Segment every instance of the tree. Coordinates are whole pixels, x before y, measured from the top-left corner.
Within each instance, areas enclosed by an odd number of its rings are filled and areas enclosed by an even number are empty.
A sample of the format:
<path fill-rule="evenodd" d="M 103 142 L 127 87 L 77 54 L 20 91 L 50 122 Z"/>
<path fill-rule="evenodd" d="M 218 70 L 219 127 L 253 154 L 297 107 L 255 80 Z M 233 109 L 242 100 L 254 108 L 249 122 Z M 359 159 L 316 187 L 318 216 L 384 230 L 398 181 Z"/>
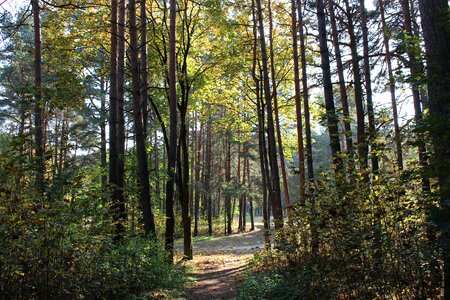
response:
<path fill-rule="evenodd" d="M 266 44 L 264 32 L 264 26 L 261 0 L 256 0 L 258 20 L 259 20 L 259 29 L 261 53 L 261 59 L 263 74 L 264 92 L 267 108 L 267 114 L 268 148 L 271 177 L 271 188 L 270 192 L 272 195 L 272 206 L 276 229 L 281 229 L 283 226 L 283 220 L 281 204 L 281 199 L 279 175 L 276 152 L 276 144 L 274 126 L 272 103 L 270 89 L 270 82 L 268 68 L 268 61 Z"/>
<path fill-rule="evenodd" d="M 169 88 L 169 102 L 170 124 L 170 133 L 168 149 L 167 148 L 168 156 L 167 170 L 169 177 L 166 186 L 166 224 L 165 241 L 166 249 L 169 253 L 169 259 L 173 261 L 173 251 L 175 218 L 173 209 L 174 203 L 174 193 L 175 173 L 177 154 L 176 148 L 177 146 L 177 109 L 176 105 L 177 101 L 176 76 L 176 26 L 177 0 L 170 0 L 170 12 L 169 35 L 169 66 L 168 70 Z"/>
<path fill-rule="evenodd" d="M 450 62 L 447 56 L 450 50 L 450 42 L 448 30 L 450 23 L 448 1 L 440 0 L 427 1 L 419 0 L 419 4 L 426 52 L 427 72 L 427 81 L 430 110 L 430 115 L 428 121 L 430 128 L 430 133 L 433 141 L 434 149 L 433 165 L 434 169 L 434 175 L 438 178 L 440 191 L 441 206 L 444 216 L 443 222 L 448 225 L 450 221 L 450 210 L 447 202 L 450 198 L 450 175 L 448 171 L 450 167 L 450 121 L 450 95 L 448 88 L 450 85 Z M 444 238 L 443 250 L 444 262 L 444 299 L 450 299 L 450 253 L 448 243 L 450 237 L 448 230 L 443 232 Z"/>
<path fill-rule="evenodd" d="M 138 163 L 138 181 L 140 198 L 140 202 L 143 212 L 144 230 L 146 235 L 150 235 L 156 238 L 156 232 L 150 196 L 150 188 L 148 164 L 148 159 L 145 140 L 144 128 L 141 105 L 141 91 L 139 71 L 139 52 L 136 16 L 136 4 L 134 0 L 130 0 L 129 5 L 129 19 L 130 41 L 130 49 L 131 57 L 130 62 L 132 82 L 133 114 L 135 131 L 136 147 L 136 152 Z"/>

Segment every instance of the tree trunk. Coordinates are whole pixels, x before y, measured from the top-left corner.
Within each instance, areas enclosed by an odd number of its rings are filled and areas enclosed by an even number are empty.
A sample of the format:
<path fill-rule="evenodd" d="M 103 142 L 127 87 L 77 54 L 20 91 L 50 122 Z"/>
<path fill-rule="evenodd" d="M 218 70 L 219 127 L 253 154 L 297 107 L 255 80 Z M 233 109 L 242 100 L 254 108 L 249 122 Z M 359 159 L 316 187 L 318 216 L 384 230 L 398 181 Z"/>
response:
<path fill-rule="evenodd" d="M 448 14 L 449 6 L 447 0 L 428 0 L 430 1 L 419 0 L 419 6 L 421 14 L 421 19 L 426 52 L 428 93 L 430 114 L 429 118 L 430 132 L 434 145 L 433 172 L 438 179 L 440 191 L 441 207 L 444 213 L 445 219 L 442 221 L 447 225 L 450 221 L 450 210 L 447 202 L 450 198 L 450 162 L 450 114 L 450 94 L 448 89 L 450 85 L 450 61 L 447 56 L 450 52 L 450 40 L 448 37 L 448 30 L 449 18 Z M 443 233 L 443 257 L 444 263 L 443 267 L 444 275 L 444 299 L 450 299 L 450 266 L 449 243 L 450 235 L 448 231 Z"/>
<path fill-rule="evenodd" d="M 143 213 L 144 228 L 145 234 L 149 234 L 156 237 L 154 218 L 152 210 L 150 195 L 150 185 L 149 180 L 148 159 L 146 149 L 141 104 L 140 76 L 139 75 L 139 50 L 137 33 L 136 14 L 136 5 L 135 0 L 130 0 L 129 5 L 130 45 L 131 61 L 130 59 L 131 66 L 132 88 L 133 110 L 136 144 L 136 149 L 138 164 L 138 181 L 140 196 L 140 202 L 142 207 Z"/>
<path fill-rule="evenodd" d="M 117 129 L 118 107 L 118 59 L 118 0 L 111 0 L 111 38 L 110 61 L 110 79 L 109 128 L 109 183 L 111 191 L 112 213 L 112 219 L 115 226 L 117 239 L 119 239 L 122 232 L 118 201 L 117 196 L 117 161 L 118 157 L 117 148 Z"/>
<path fill-rule="evenodd" d="M 332 155 L 334 168 L 337 176 L 341 176 L 342 166 L 342 160 L 339 155 L 340 151 L 340 145 L 338 127 L 338 121 L 336 115 L 334 103 L 331 76 L 328 46 L 327 47 L 325 9 L 323 0 L 317 0 L 317 9 L 318 25 L 320 49 L 321 61 L 321 65 L 323 77 L 325 105 L 327 116 L 327 123 L 330 139 L 330 144 Z"/>
<path fill-rule="evenodd" d="M 256 0 L 259 24 L 260 43 L 264 82 L 264 92 L 267 108 L 267 122 L 269 159 L 271 175 L 272 187 L 271 192 L 273 196 L 272 201 L 273 199 L 272 206 L 275 225 L 275 229 L 281 229 L 283 226 L 283 215 L 281 202 L 280 185 L 278 166 L 277 161 L 276 144 L 274 127 L 273 112 L 270 91 L 270 84 L 268 68 L 268 61 L 264 29 L 263 14 L 262 9 L 261 0 Z"/>
<path fill-rule="evenodd" d="M 408 43 L 406 46 L 412 83 L 411 85 L 415 114 L 415 122 L 418 127 L 422 122 L 423 117 L 422 114 L 422 109 L 420 92 L 418 79 L 422 76 L 424 69 L 421 61 L 416 58 L 416 49 L 421 46 L 414 43 Z M 412 21 L 409 3 L 409 0 L 400 0 L 402 8 L 402 12 L 404 21 L 403 27 L 405 32 L 408 36 L 408 40 L 413 40 L 409 38 L 414 36 L 412 25 Z M 419 162 L 423 169 L 428 166 L 427 151 L 425 143 L 422 136 L 419 135 L 418 142 Z M 430 180 L 424 176 L 422 179 L 422 190 L 426 193 L 430 193 Z"/>
<path fill-rule="evenodd" d="M 338 32 L 334 10 L 334 1 L 330 0 L 328 2 L 328 8 L 330 16 L 330 21 L 332 29 L 332 33 L 333 43 L 337 68 L 337 73 L 339 81 L 340 95 L 340 100 L 342 108 L 343 114 L 344 133 L 346 138 L 346 147 L 347 155 L 351 158 L 353 154 L 353 142 L 352 135 L 349 109 L 345 78 L 340 47 L 338 35 Z"/>
<path fill-rule="evenodd" d="M 362 28 L 363 48 L 364 74 L 365 79 L 366 95 L 367 110 L 368 114 L 369 130 L 368 131 L 371 148 L 371 152 L 372 174 L 378 174 L 379 168 L 379 161 L 377 151 L 376 135 L 375 120 L 375 116 L 373 104 L 371 82 L 371 76 L 370 71 L 371 69 L 369 55 L 369 45 L 368 38 L 367 15 L 364 0 L 359 0 L 360 6 L 361 24 Z"/>
<path fill-rule="evenodd" d="M 300 70 L 299 63 L 297 29 L 297 17 L 296 0 L 291 0 L 291 26 L 293 45 L 294 74 L 295 103 L 296 109 L 297 133 L 297 139 L 299 162 L 299 204 L 304 207 L 305 203 L 305 176 L 304 157 L 303 134 L 302 114 L 301 107 L 300 75 L 299 72 Z M 288 215 L 289 219 L 291 219 L 291 214 L 290 207 L 287 207 Z"/>
<path fill-rule="evenodd" d="M 211 171 L 212 149 L 212 127 L 211 129 L 212 122 L 209 118 L 207 125 L 206 148 L 206 164 L 205 187 L 205 191 L 206 201 L 207 213 L 208 231 L 208 235 L 212 237 L 212 199 L 210 187 L 211 175 Z"/>
<path fill-rule="evenodd" d="M 359 60 L 357 48 L 357 43 L 355 34 L 354 30 L 353 17 L 351 9 L 348 0 L 345 0 L 346 10 L 347 17 L 348 21 L 347 27 L 350 40 L 351 60 L 353 72 L 354 83 L 355 104 L 356 108 L 357 128 L 357 147 L 359 159 L 359 163 L 361 171 L 365 171 L 367 169 L 368 161 L 368 150 L 366 140 L 365 132 L 364 111 L 362 89 L 362 82 L 359 65 Z"/>
<path fill-rule="evenodd" d="M 201 191 L 200 172 L 201 168 L 202 146 L 202 136 L 203 124 L 200 124 L 200 130 L 197 134 L 196 132 L 197 151 L 195 167 L 195 189 L 194 212 L 194 234 L 193 232 L 194 237 L 198 235 L 198 228 L 199 208 Z"/>
<path fill-rule="evenodd" d="M 276 134 L 278 146 L 278 151 L 280 158 L 280 162 L 282 177 L 283 187 L 285 198 L 285 202 L 287 210 L 288 216 L 290 219 L 291 208 L 290 197 L 288 185 L 287 176 L 284 153 L 283 147 L 278 106 L 277 84 L 275 74 L 276 74 L 275 69 L 274 46 L 273 43 L 273 21 L 272 12 L 271 1 L 269 0 L 268 4 L 269 14 L 269 41 L 270 61 L 272 77 L 272 96 L 274 104 L 275 124 L 276 130 Z M 304 197 L 304 192 L 302 195 L 302 191 L 304 191 L 304 182 L 301 181 L 302 174 L 301 169 L 303 172 L 303 180 L 304 178 L 304 167 L 302 169 L 300 164 L 300 198 Z M 301 152 L 303 155 L 303 146 Z M 304 163 L 304 156 L 303 158 L 303 165 Z M 302 160 L 299 162 L 302 163 Z M 298 74 L 298 68 L 297 71 Z"/>
<path fill-rule="evenodd" d="M 125 105 L 125 58 L 126 54 L 125 45 L 125 41 L 126 4 L 124 0 L 120 0 L 119 5 L 118 45 L 118 62 L 117 85 L 117 123 L 116 127 L 117 137 L 116 143 L 117 147 L 117 170 L 116 178 L 117 182 L 117 187 L 114 191 L 114 198 L 117 202 L 117 219 L 118 217 L 117 231 L 120 232 L 124 230 L 127 219 L 125 201 L 125 160 L 125 119 L 124 115 L 125 111 L 124 107 Z"/>
<path fill-rule="evenodd" d="M 226 143 L 226 150 L 227 148 L 226 157 L 226 161 L 225 180 L 229 189 L 231 186 L 231 140 L 229 135 L 230 133 L 227 134 Z M 231 196 L 229 190 L 225 196 L 226 223 L 226 234 L 230 235 L 231 233 L 232 235 L 232 217 L 231 200 Z"/>
<path fill-rule="evenodd" d="M 174 190 L 175 176 L 176 158 L 177 136 L 177 110 L 176 69 L 176 24 L 177 2 L 176 0 L 170 0 L 170 13 L 169 36 L 169 89 L 170 131 L 168 155 L 168 161 L 167 166 L 169 179 L 166 185 L 166 220 L 165 243 L 165 247 L 169 254 L 168 260 L 173 261 L 174 233 L 175 226 L 174 207 Z"/>
<path fill-rule="evenodd" d="M 378 1 L 380 12 L 382 25 L 383 35 L 383 39 L 385 51 L 385 56 L 387 67 L 389 84 L 391 99 L 393 117 L 394 129 L 394 138 L 396 146 L 397 162 L 397 166 L 399 170 L 403 170 L 403 158 L 401 141 L 400 128 L 398 120 L 398 115 L 396 98 L 395 91 L 395 81 L 393 73 L 391 58 L 390 48 L 389 43 L 389 29 L 386 24 L 385 13 L 384 5 L 383 0 Z"/>

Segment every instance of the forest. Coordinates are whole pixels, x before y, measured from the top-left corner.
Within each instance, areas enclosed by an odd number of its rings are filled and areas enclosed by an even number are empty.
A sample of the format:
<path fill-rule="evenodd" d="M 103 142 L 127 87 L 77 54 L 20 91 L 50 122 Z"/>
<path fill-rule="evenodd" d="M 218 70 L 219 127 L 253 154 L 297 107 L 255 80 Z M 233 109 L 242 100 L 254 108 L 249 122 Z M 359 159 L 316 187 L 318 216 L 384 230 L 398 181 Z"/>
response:
<path fill-rule="evenodd" d="M 0 2 L 0 299 L 424 299 L 450 299 L 450 13 L 448 0 L 5 0 Z"/>

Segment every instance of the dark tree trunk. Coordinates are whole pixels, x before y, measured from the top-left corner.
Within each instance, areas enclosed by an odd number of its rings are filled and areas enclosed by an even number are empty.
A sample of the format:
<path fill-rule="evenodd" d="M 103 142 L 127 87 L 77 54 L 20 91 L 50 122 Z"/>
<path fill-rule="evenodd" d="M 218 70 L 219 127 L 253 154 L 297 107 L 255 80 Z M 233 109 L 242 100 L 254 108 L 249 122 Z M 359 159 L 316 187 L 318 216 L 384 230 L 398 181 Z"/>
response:
<path fill-rule="evenodd" d="M 283 226 L 283 215 L 281 202 L 280 185 L 278 166 L 277 160 L 276 145 L 272 105 L 270 91 L 270 84 L 268 68 L 268 61 L 264 29 L 263 14 L 262 9 L 261 0 L 256 0 L 257 9 L 258 15 L 259 27 L 260 43 L 262 64 L 264 83 L 264 92 L 267 108 L 267 120 L 268 142 L 268 148 L 271 178 L 272 206 L 274 218 L 275 229 L 281 229 Z"/>
<path fill-rule="evenodd" d="M 227 148 L 226 156 L 226 160 L 225 181 L 226 181 L 228 186 L 232 185 L 231 184 L 231 142 L 230 137 L 228 132 L 226 140 L 226 150 Z M 225 200 L 226 222 L 226 234 L 230 235 L 231 233 L 232 235 L 232 218 L 231 197 L 230 192 L 226 192 L 228 193 L 225 196 Z"/>
<path fill-rule="evenodd" d="M 398 120 L 397 102 L 395 92 L 395 82 L 392 65 L 390 49 L 389 42 L 389 29 L 386 24 L 385 13 L 384 5 L 383 0 L 378 1 L 380 12 L 382 25 L 383 35 L 383 39 L 385 51 L 385 57 L 387 66 L 388 74 L 389 85 L 391 98 L 392 109 L 394 128 L 394 138 L 396 146 L 397 166 L 399 170 L 403 170 L 403 154 L 401 142 L 400 128 Z"/>
<path fill-rule="evenodd" d="M 330 144 L 335 171 L 339 177 L 341 173 L 342 167 L 342 160 L 339 155 L 340 151 L 340 147 L 338 127 L 338 121 L 336 115 L 333 96 L 330 65 L 326 34 L 327 34 L 326 27 L 325 12 L 325 8 L 323 0 L 318 0 L 317 3 L 318 28 L 319 34 L 320 51 L 321 59 L 321 65 L 323 76 L 324 93 L 326 113 L 327 113 L 327 123 L 330 139 Z"/>
<path fill-rule="evenodd" d="M 101 95 L 100 96 L 100 150 L 102 173 L 101 177 L 102 191 L 102 198 L 105 205 L 107 200 L 106 196 L 107 188 L 107 180 L 108 180 L 106 172 L 107 164 L 107 152 L 106 129 L 106 121 L 107 117 L 106 104 L 106 98 L 105 83 L 103 77 L 100 82 Z"/>
<path fill-rule="evenodd" d="M 298 20 L 298 27 L 300 42 L 300 52 L 301 60 L 302 76 L 301 78 L 302 82 L 304 111 L 305 125 L 306 151 L 307 164 L 308 174 L 308 180 L 313 183 L 314 180 L 313 158 L 312 153 L 312 142 L 311 131 L 310 118 L 309 99 L 309 95 L 307 79 L 307 74 L 306 51 L 305 40 L 303 28 L 303 19 L 301 1 L 297 0 Z"/>
<path fill-rule="evenodd" d="M 126 9 L 126 5 L 125 0 L 120 0 L 119 5 L 118 45 L 118 62 L 117 85 L 117 124 L 116 128 L 117 138 L 116 142 L 117 148 L 117 161 L 116 159 L 117 167 L 117 187 L 114 191 L 114 198 L 117 202 L 117 229 L 118 233 L 124 231 L 127 217 L 126 213 L 125 198 L 125 160 L 125 119 L 124 115 L 125 97 L 125 58 L 126 54 L 125 45 L 125 31 Z"/>
<path fill-rule="evenodd" d="M 144 140 L 147 141 L 148 113 L 148 79 L 147 56 L 147 25 L 146 4 L 146 0 L 140 0 L 140 29 L 139 27 L 140 35 L 140 72 L 140 84 L 142 113 L 143 119 Z"/>
<path fill-rule="evenodd" d="M 371 148 L 371 152 L 372 174 L 378 174 L 379 168 L 379 161 L 377 151 L 376 137 L 375 116 L 372 95 L 371 79 L 371 75 L 370 71 L 371 69 L 369 56 L 370 52 L 368 38 L 369 40 L 369 34 L 367 24 L 367 15 L 364 0 L 360 0 L 360 10 L 362 31 L 363 45 L 363 51 L 364 71 L 366 94 L 366 98 L 368 117 L 369 129 L 368 131 Z"/>
<path fill-rule="evenodd" d="M 355 101 L 356 110 L 357 128 L 357 148 L 358 152 L 360 169 L 364 172 L 367 168 L 368 164 L 368 148 L 366 140 L 365 132 L 364 109 L 363 103 L 362 84 L 361 74 L 360 73 L 359 60 L 357 48 L 357 42 L 354 30 L 353 18 L 352 11 L 349 4 L 349 0 L 345 0 L 346 10 L 347 17 L 348 21 L 347 27 L 350 40 L 351 60 L 353 72 Z"/>
<path fill-rule="evenodd" d="M 280 164 L 282 176 L 283 187 L 285 198 L 285 202 L 287 210 L 288 216 L 290 219 L 291 208 L 290 197 L 288 185 L 286 168 L 285 161 L 280 124 L 279 112 L 278 105 L 277 84 L 275 74 L 276 74 L 275 69 L 274 44 L 273 46 L 273 21 L 272 12 L 271 1 L 269 0 L 268 4 L 269 14 L 269 41 L 270 61 L 270 65 L 272 76 L 272 96 L 274 104 L 275 125 L 276 129 L 276 134 L 278 146 L 278 152 L 280 160 Z M 300 181 L 300 198 L 304 197 L 304 192 L 302 195 L 302 191 L 304 191 L 304 182 Z M 300 177 L 301 179 L 303 169 L 303 180 L 304 178 L 304 166 L 302 170 L 301 165 L 300 166 Z M 299 162 L 304 164 L 304 157 Z M 303 146 L 301 152 L 303 155 Z"/>
<path fill-rule="evenodd" d="M 337 73 L 339 81 L 340 97 L 341 107 L 342 105 L 343 116 L 344 132 L 346 139 L 346 147 L 347 155 L 351 158 L 353 154 L 353 143 L 351 127 L 348 99 L 346 88 L 346 84 L 345 79 L 341 53 L 338 32 L 334 10 L 334 1 L 330 0 L 328 2 L 328 8 L 330 16 L 330 21 L 332 29 L 332 36 L 334 49 L 337 68 Z"/>
<path fill-rule="evenodd" d="M 196 133 L 197 150 L 195 168 L 195 189 L 194 212 L 194 231 L 193 235 L 196 236 L 198 235 L 198 224 L 200 200 L 201 191 L 200 172 L 201 168 L 202 146 L 202 136 L 203 124 L 201 124 L 200 127 L 200 131 Z"/>
<path fill-rule="evenodd" d="M 295 102 L 296 110 L 297 132 L 297 140 L 299 160 L 299 204 L 304 207 L 305 203 L 305 176 L 304 157 L 303 134 L 302 114 L 301 107 L 300 75 L 299 72 L 300 72 L 298 50 L 298 41 L 297 34 L 298 28 L 297 17 L 296 0 L 291 0 L 291 25 L 293 44 L 294 75 Z M 290 209 L 288 206 L 288 215 L 289 219 L 291 218 L 290 213 Z"/>
<path fill-rule="evenodd" d="M 205 188 L 206 205 L 207 211 L 208 233 L 209 236 L 212 236 L 212 199 L 210 187 L 211 175 L 211 171 L 212 149 L 212 121 L 208 120 L 207 126 L 206 147 L 206 153 L 205 157 L 206 163 Z"/>
<path fill-rule="evenodd" d="M 112 213 L 112 219 L 116 229 L 117 238 L 120 240 L 120 236 L 122 232 L 119 210 L 119 205 L 117 197 L 117 162 L 118 158 L 117 147 L 117 129 L 118 107 L 118 59 L 118 0 L 111 0 L 111 38 L 110 61 L 110 77 L 109 122 L 109 183 L 111 191 Z"/>
<path fill-rule="evenodd" d="M 450 198 L 450 154 L 450 106 L 450 61 L 447 56 L 450 52 L 450 40 L 448 35 L 449 21 L 449 6 L 447 0 L 428 0 L 430 1 L 419 0 L 419 4 L 426 52 L 428 93 L 430 115 L 428 120 L 430 133 L 434 144 L 433 173 L 438 179 L 440 191 L 441 207 L 445 215 L 444 224 L 450 223 L 450 210 L 447 202 Z M 450 299 L 450 255 L 449 244 L 450 236 L 449 232 L 443 232 L 443 238 L 444 282 L 444 299 Z"/>
<path fill-rule="evenodd" d="M 248 198 L 249 204 L 250 225 L 250 231 L 254 231 L 255 227 L 254 223 L 254 219 L 253 202 L 252 197 L 249 196 Z M 252 185 L 251 186 L 250 175 L 250 160 L 251 159 L 247 158 L 247 177 L 248 191 L 251 191 Z"/>
<path fill-rule="evenodd" d="M 166 220 L 165 243 L 166 250 L 169 252 L 169 260 L 173 262 L 174 232 L 175 227 L 174 206 L 174 195 L 175 173 L 176 164 L 177 130 L 177 110 L 176 69 L 176 24 L 177 2 L 176 0 L 170 0 L 170 13 L 169 36 L 169 97 L 170 131 L 168 155 L 168 161 L 167 166 L 169 179 L 166 185 Z"/>
<path fill-rule="evenodd" d="M 154 218 L 152 210 L 150 195 L 150 185 L 149 180 L 148 159 L 146 149 L 141 104 L 140 76 L 139 75 L 139 51 L 136 18 L 136 5 L 135 0 L 130 0 L 129 5 L 130 45 L 131 61 L 130 59 L 131 66 L 132 88 L 133 110 L 136 144 L 136 149 L 138 164 L 138 181 L 140 196 L 140 202 L 143 212 L 144 230 L 146 234 L 150 234 L 156 237 Z"/>
<path fill-rule="evenodd" d="M 421 61 L 416 58 L 416 50 L 419 45 L 412 43 L 408 43 L 406 46 L 412 83 L 411 85 L 415 114 L 415 122 L 418 127 L 422 122 L 423 117 L 422 114 L 422 107 L 419 86 L 419 80 L 424 72 L 424 69 Z M 409 0 L 400 0 L 402 8 L 402 12 L 404 21 L 403 27 L 408 37 L 413 37 L 414 35 L 412 25 L 412 21 L 409 3 Z M 418 144 L 419 158 L 419 164 L 425 169 L 428 165 L 427 151 L 425 143 L 422 136 L 419 136 Z M 422 190 L 426 193 L 430 193 L 430 182 L 429 178 L 423 177 L 422 180 Z M 412 40 L 411 38 L 407 40 Z"/>

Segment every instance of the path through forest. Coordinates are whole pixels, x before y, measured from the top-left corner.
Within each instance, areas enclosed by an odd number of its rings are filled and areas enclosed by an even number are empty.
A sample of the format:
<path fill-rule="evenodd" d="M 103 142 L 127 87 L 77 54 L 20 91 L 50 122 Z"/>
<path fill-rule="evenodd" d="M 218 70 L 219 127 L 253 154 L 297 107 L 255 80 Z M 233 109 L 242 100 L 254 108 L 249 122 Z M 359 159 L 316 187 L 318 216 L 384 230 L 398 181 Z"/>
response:
<path fill-rule="evenodd" d="M 195 300 L 236 299 L 236 289 L 243 270 L 245 270 L 247 262 L 255 251 L 263 248 L 263 235 L 262 224 L 256 224 L 256 231 L 230 235 L 232 236 L 209 237 L 201 238 L 194 241 L 194 260 L 188 263 L 192 268 L 192 276 L 194 280 L 188 287 L 188 300 Z"/>

